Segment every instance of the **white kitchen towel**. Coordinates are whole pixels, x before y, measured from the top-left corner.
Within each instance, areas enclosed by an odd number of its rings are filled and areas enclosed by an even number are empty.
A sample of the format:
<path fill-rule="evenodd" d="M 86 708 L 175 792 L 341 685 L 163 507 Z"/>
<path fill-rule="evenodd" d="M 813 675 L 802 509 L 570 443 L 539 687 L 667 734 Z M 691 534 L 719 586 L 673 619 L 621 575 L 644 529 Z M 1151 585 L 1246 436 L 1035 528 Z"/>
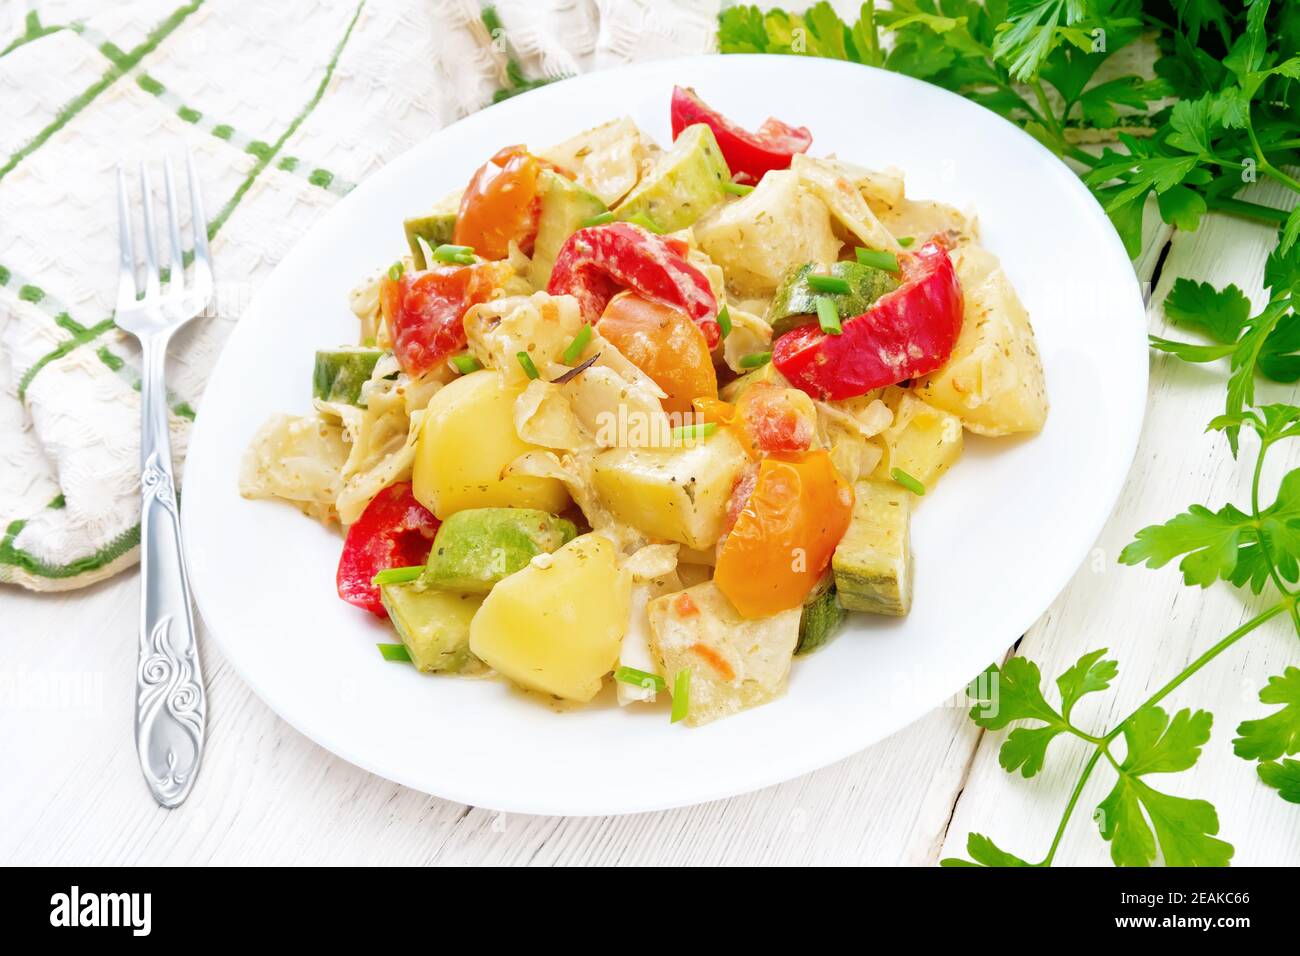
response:
<path fill-rule="evenodd" d="M 36 0 L 29 6 L 10 0 L 0 4 L 0 475 L 0 581 L 44 591 L 86 586 L 134 564 L 138 556 L 139 377 L 134 342 L 112 324 L 116 276 L 115 168 L 193 154 L 202 179 L 218 281 L 215 305 L 175 340 L 169 360 L 173 448 L 180 468 L 189 427 L 211 365 L 251 295 L 302 233 L 358 181 L 432 132 L 526 83 L 657 56 L 711 51 L 715 47 L 718 0 L 503 0 L 487 8 L 469 0 L 149 0 Z"/>

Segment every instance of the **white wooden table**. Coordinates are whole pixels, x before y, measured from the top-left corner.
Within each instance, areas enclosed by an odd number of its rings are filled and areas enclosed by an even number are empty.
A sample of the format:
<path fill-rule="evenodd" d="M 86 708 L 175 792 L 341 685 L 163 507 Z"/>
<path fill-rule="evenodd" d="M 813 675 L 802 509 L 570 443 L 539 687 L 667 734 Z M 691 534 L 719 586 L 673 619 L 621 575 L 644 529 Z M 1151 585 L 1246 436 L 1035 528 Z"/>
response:
<path fill-rule="evenodd" d="M 11 864 L 761 864 L 854 863 L 926 865 L 963 851 L 968 831 L 986 832 L 1005 848 L 1034 860 L 1042 857 L 1086 752 L 1069 741 L 1054 743 L 1045 773 L 1029 781 L 1002 772 L 996 760 L 1003 733 L 981 733 L 956 705 L 937 709 L 895 736 L 829 768 L 753 794 L 670 812 L 606 818 L 508 817 L 434 798 L 367 774 L 314 745 L 279 719 L 242 683 L 210 642 L 204 644 L 210 720 L 203 773 L 188 803 L 174 812 L 157 808 L 141 782 L 131 732 L 139 582 L 133 572 L 84 592 L 42 597 L 7 588 L 0 593 L 0 863 Z M 1122 666 L 1115 693 L 1090 695 L 1074 712 L 1085 728 L 1116 720 L 1199 653 L 1250 615 L 1252 602 L 1224 588 L 1186 589 L 1172 567 L 1159 572 L 1117 566 L 1115 556 L 1139 527 L 1165 519 L 1192 502 L 1242 501 L 1248 487 L 1247 459 L 1234 463 L 1221 439 L 1201 432 L 1222 402 L 1222 369 L 1189 366 L 1158 356 L 1153 361 L 1146 425 L 1127 487 L 1091 558 L 1018 647 L 1053 676 L 1087 650 L 1106 645 Z M 1236 845 L 1236 864 L 1300 865 L 1300 808 L 1281 801 L 1229 747 L 1237 723 L 1264 710 L 1254 697 L 1267 676 L 1300 661 L 1300 643 L 1279 618 L 1183 686 L 1165 706 L 1208 708 L 1215 716 L 1213 737 L 1195 771 L 1169 779 L 1171 792 L 1208 798 L 1219 808 L 1222 836 Z M 1176 275 L 1238 285 L 1257 298 L 1273 229 L 1213 215 L 1194 233 L 1174 233 L 1148 218 L 1150 238 L 1137 269 L 1149 279 L 1167 244 L 1168 250 L 1151 302 L 1152 331 L 1165 327 L 1158 305 Z M 1098 769 L 1057 856 L 1060 863 L 1108 864 L 1108 852 L 1087 816 L 1112 782 Z M 1276 203 L 1279 195 L 1262 185 L 1256 195 Z M 1273 475 L 1300 462 L 1300 448 Z"/>

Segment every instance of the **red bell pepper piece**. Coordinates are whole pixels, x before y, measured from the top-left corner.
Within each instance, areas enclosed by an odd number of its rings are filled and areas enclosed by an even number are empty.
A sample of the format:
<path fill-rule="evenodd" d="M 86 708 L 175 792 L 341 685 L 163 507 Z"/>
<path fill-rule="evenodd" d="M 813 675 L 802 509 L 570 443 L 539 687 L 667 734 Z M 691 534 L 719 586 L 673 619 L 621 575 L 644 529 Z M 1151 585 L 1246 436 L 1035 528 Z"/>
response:
<path fill-rule="evenodd" d="M 382 312 L 387 321 L 396 358 L 404 371 L 417 377 L 429 371 L 441 361 L 465 348 L 467 341 L 462 319 L 470 306 L 487 300 L 508 274 L 509 267 L 499 263 L 480 263 L 467 266 L 437 266 L 426 271 L 408 271 L 395 278 L 384 278 L 380 291 Z"/>
<path fill-rule="evenodd" d="M 413 495 L 411 482 L 403 482 L 386 487 L 373 498 L 361 516 L 348 530 L 338 568 L 336 579 L 338 594 L 346 602 L 383 618 L 388 616 L 381 602 L 379 590 L 372 582 L 373 577 L 381 570 L 425 564 L 440 522 Z"/>
<path fill-rule="evenodd" d="M 625 289 L 632 289 L 644 298 L 681 309 L 699 326 L 711 350 L 721 339 L 720 328 L 716 320 L 718 305 L 707 277 L 685 259 L 685 250 L 680 242 L 660 236 L 627 222 L 614 222 L 605 225 L 583 228 L 572 234 L 558 253 L 547 288 L 551 295 L 569 294 L 578 299 L 585 322 L 595 325 L 612 296 Z"/>
<path fill-rule="evenodd" d="M 817 399 L 845 399 L 932 372 L 947 362 L 962 326 L 963 294 L 947 251 L 938 241 L 930 240 L 913 255 L 900 256 L 902 280 L 898 288 L 878 299 L 864 314 L 842 321 L 842 335 L 827 335 L 817 324 L 803 325 L 780 337 L 773 345 L 772 360 L 778 370 L 794 385 Z"/>
<path fill-rule="evenodd" d="M 692 89 L 674 86 L 671 102 L 671 126 L 674 139 L 688 126 L 704 122 L 710 127 L 734 178 L 757 182 L 766 171 L 788 169 L 795 154 L 806 152 L 812 143 L 811 133 L 805 127 L 792 127 L 774 118 L 768 118 L 754 134 L 738 126 L 707 106 Z"/>

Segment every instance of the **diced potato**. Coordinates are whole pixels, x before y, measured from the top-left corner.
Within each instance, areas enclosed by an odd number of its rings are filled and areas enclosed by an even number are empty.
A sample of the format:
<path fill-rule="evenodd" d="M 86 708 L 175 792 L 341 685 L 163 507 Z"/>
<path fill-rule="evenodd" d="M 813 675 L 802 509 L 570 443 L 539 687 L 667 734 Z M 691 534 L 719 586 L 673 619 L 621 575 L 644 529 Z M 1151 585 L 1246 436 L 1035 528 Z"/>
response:
<path fill-rule="evenodd" d="M 485 369 L 461 377 L 438 391 L 430 400 L 416 448 L 412 487 L 416 498 L 440 519 L 462 509 L 488 507 L 527 507 L 558 514 L 570 500 L 562 483 L 555 479 L 526 476 L 501 477 L 503 469 L 520 456 L 539 447 L 520 440 L 514 425 L 514 402 L 523 390 L 523 384 L 506 385 L 497 371 Z"/>
<path fill-rule="evenodd" d="M 850 526 L 833 555 L 832 566 L 839 603 L 847 609 L 894 616 L 905 616 L 910 610 L 912 595 L 912 564 L 910 548 L 910 517 L 913 494 L 892 481 L 865 480 L 854 484 L 855 502 Z"/>
<path fill-rule="evenodd" d="M 943 367 L 918 381 L 914 387 L 916 395 L 931 405 L 957 415 L 968 429 L 979 434 L 995 436 L 1040 431 L 1046 419 L 1048 402 L 1042 365 L 1028 315 L 1001 268 L 993 270 L 982 283 L 964 288 L 965 306 L 962 329 L 951 357 Z"/>
<path fill-rule="evenodd" d="M 893 413 L 893 422 L 880 436 L 884 453 L 872 477 L 882 480 L 889 480 L 891 469 L 898 468 L 920 481 L 928 491 L 960 456 L 963 446 L 963 430 L 961 421 L 957 416 L 932 406 L 916 398 L 906 389 L 892 387 L 886 390 L 885 402 Z"/>
<path fill-rule="evenodd" d="M 720 535 L 727 502 L 735 481 L 748 460 L 738 441 L 724 429 L 689 446 L 668 449 L 620 448 L 602 452 L 593 459 L 593 482 L 601 503 L 616 519 L 654 537 L 675 541 L 693 548 L 711 547 Z"/>
<path fill-rule="evenodd" d="M 576 538 L 554 553 L 536 557 L 530 565 L 499 582 L 484 601 L 471 625 L 469 648 L 478 657 L 519 686 L 580 702 L 589 701 L 599 692 L 603 677 L 612 670 L 619 655 L 621 639 L 629 621 L 632 574 L 619 566 L 617 550 L 611 540 L 596 532 Z"/>
<path fill-rule="evenodd" d="M 832 230 L 830 213 L 824 203 L 803 186 L 795 172 L 784 170 L 766 173 L 753 192 L 739 200 L 726 205 L 693 226 L 693 231 L 700 248 L 718 265 L 722 267 L 733 290 L 740 296 L 770 296 L 789 269 L 809 261 L 830 262 L 836 260 L 841 244 Z"/>
<path fill-rule="evenodd" d="M 674 688 L 675 676 L 683 669 L 690 669 L 689 705 L 685 721 L 689 726 L 698 726 L 770 701 L 783 692 L 798 639 L 802 607 L 792 608 L 771 617 L 750 620 L 743 618 L 711 580 L 679 592 L 654 599 L 648 604 L 652 646 L 670 690 Z"/>

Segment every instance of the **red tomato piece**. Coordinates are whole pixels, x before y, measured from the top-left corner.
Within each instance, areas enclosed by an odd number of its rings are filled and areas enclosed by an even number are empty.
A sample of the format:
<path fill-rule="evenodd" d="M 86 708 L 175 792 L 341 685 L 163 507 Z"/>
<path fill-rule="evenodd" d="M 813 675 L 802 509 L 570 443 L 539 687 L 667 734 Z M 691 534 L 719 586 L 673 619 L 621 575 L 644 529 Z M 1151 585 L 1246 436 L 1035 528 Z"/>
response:
<path fill-rule="evenodd" d="M 806 152 L 812 143 L 811 133 L 805 127 L 792 127 L 774 118 L 769 118 L 753 133 L 739 127 L 705 104 L 691 88 L 674 87 L 671 102 L 671 126 L 674 139 L 688 126 L 703 123 L 710 127 L 734 178 L 757 182 L 766 171 L 788 169 L 795 154 Z"/>
<path fill-rule="evenodd" d="M 373 577 L 381 570 L 425 564 L 440 521 L 414 498 L 411 482 L 403 482 L 386 487 L 373 498 L 361 516 L 348 530 L 337 571 L 336 582 L 339 596 L 346 602 L 383 618 L 388 616 L 381 602 L 379 590 L 372 582 Z"/>
<path fill-rule="evenodd" d="M 941 367 L 949 358 L 962 326 L 963 294 L 951 261 L 943 245 L 931 239 L 913 255 L 899 256 L 903 280 L 897 289 L 882 296 L 865 313 L 842 321 L 842 335 L 827 335 L 817 324 L 803 325 L 780 337 L 773 345 L 772 360 L 778 370 L 794 385 L 815 398 L 836 400 L 862 395 L 869 391 L 927 374 Z"/>
<path fill-rule="evenodd" d="M 462 318 L 472 305 L 486 301 L 508 275 L 509 267 L 496 263 L 479 263 L 467 266 L 436 266 L 428 271 L 405 271 L 397 279 L 385 278 L 381 286 L 381 311 L 387 322 L 396 358 L 404 371 L 413 376 L 422 375 L 450 356 L 464 349 L 467 341 Z"/>
<path fill-rule="evenodd" d="M 706 276 L 687 261 L 682 245 L 627 222 L 614 222 L 605 225 L 583 228 L 572 234 L 558 253 L 547 290 L 551 295 L 570 294 L 578 300 L 585 321 L 594 325 L 613 296 L 624 289 L 635 291 L 644 298 L 681 309 L 699 326 L 711 350 L 722 338 L 717 321 L 718 304 Z"/>

